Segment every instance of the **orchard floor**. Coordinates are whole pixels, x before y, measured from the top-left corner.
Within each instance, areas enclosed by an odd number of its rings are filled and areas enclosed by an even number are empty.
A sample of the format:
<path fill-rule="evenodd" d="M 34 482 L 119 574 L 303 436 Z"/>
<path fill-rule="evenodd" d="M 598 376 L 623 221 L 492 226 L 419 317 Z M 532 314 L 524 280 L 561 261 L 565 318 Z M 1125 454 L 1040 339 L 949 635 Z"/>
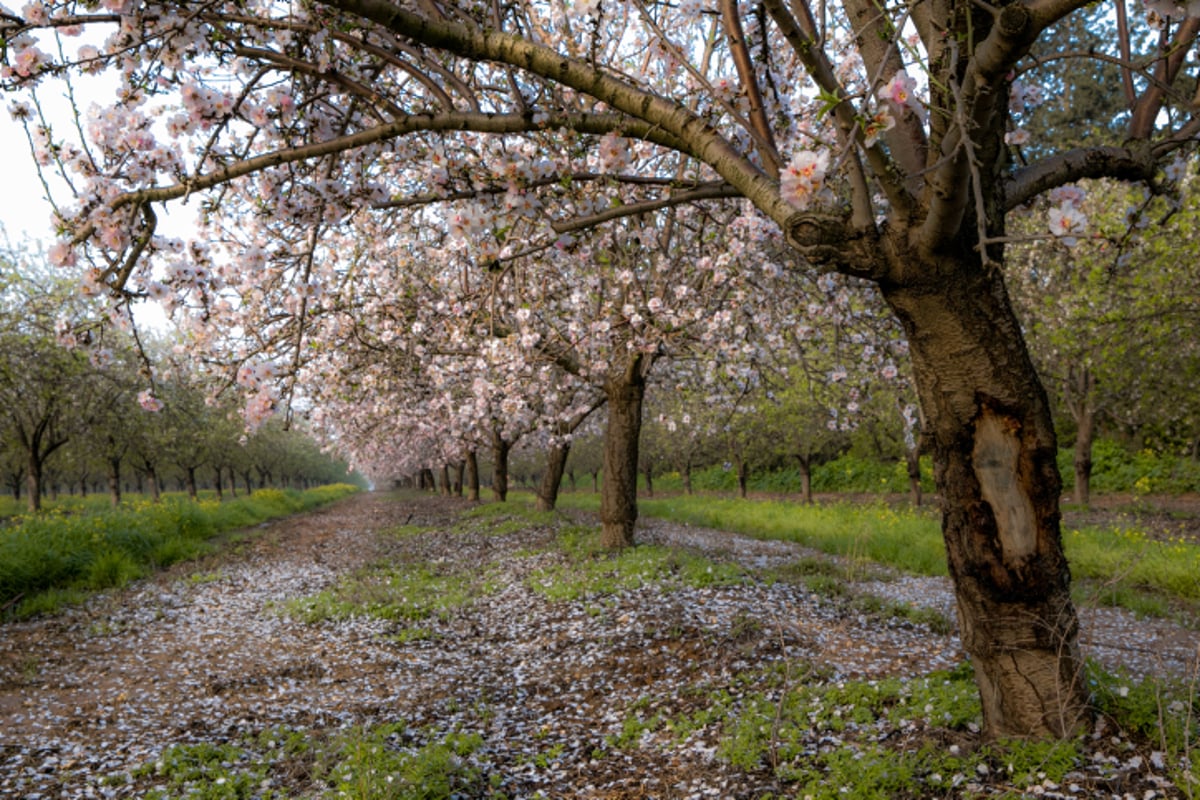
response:
<path fill-rule="evenodd" d="M 683 741 L 660 729 L 617 747 L 612 743 L 639 700 L 643 713 L 680 713 L 704 690 L 747 691 L 734 677 L 781 659 L 807 659 L 846 679 L 918 676 L 962 662 L 958 639 L 903 620 L 865 614 L 845 602 L 816 596 L 800 584 L 781 581 L 663 591 L 655 585 L 599 598 L 550 601 L 530 588 L 526 577 L 561 560 L 550 529 L 530 528 L 500 532 L 460 525 L 461 500 L 365 493 L 312 513 L 265 524 L 224 555 L 170 571 L 51 618 L 0 625 L 0 798 L 139 797 L 165 785 L 152 766 L 171 745 L 231 742 L 281 726 L 323 737 L 347 726 L 405 722 L 415 730 L 460 730 L 481 734 L 496 795 L 511 798 L 752 798 L 792 792 L 765 768 L 748 771 L 717 757 L 717 730 L 702 728 Z M 313 595 L 358 569 L 385 561 L 435 564 L 439 570 L 488 570 L 493 590 L 443 619 L 424 622 L 432 635 L 405 641 L 395 623 L 362 617 L 306 625 L 280 612 L 286 600 Z M 1087 653 L 1136 674 L 1195 676 L 1200 632 L 1101 608 L 1082 614 Z M 1089 764 L 1068 786 L 1036 787 L 1043 797 L 1182 797 L 1111 728 L 1089 739 Z M 714 560 L 736 560 L 753 574 L 810 554 L 791 545 L 645 519 L 640 540 L 702 551 Z M 885 598 L 950 610 L 953 601 L 944 580 L 904 578 L 855 585 Z M 261 789 L 276 796 L 317 797 L 324 791 L 300 768 L 273 774 Z M 1014 790 L 1002 780 L 971 775 L 971 789 L 984 796 Z M 925 735 L 974 747 L 969 734 L 930 730 Z M 431 528 L 420 535 L 388 536 L 383 532 L 404 524 Z"/>

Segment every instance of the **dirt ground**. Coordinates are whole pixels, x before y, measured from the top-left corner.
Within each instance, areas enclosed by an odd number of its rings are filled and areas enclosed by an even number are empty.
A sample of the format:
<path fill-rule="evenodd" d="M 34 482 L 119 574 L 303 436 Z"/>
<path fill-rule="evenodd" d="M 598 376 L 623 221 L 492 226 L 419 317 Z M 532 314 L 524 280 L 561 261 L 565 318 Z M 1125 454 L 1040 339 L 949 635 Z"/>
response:
<path fill-rule="evenodd" d="M 955 634 L 938 635 L 925 626 L 868 616 L 792 583 L 763 581 L 667 591 L 650 585 L 597 600 L 551 602 L 529 589 L 530 574 L 555 564 L 554 531 L 533 527 L 501 533 L 455 527 L 464 502 L 432 497 L 363 494 L 312 513 L 265 524 L 222 555 L 176 568 L 57 616 L 0 626 L 0 796 L 7 798 L 139 797 L 162 783 L 143 770 L 172 745 L 231 741 L 281 725 L 323 735 L 350 726 L 395 722 L 478 731 L 487 743 L 488 763 L 502 796 L 569 798 L 748 798 L 789 791 L 766 769 L 746 772 L 717 757 L 717 731 L 701 730 L 683 742 L 647 735 L 635 747 L 606 747 L 636 702 L 676 714 L 695 701 L 697 687 L 737 693 L 736 676 L 770 662 L 805 658 L 846 679 L 916 676 L 957 665 L 964 659 Z M 279 610 L 288 599 L 310 596 L 365 566 L 387 562 L 487 570 L 495 590 L 435 625 L 434 636 L 401 642 L 396 625 L 366 616 L 316 624 L 300 623 Z M 1142 674 L 1195 675 L 1200 639 L 1195 629 L 1139 619 L 1111 608 L 1084 613 L 1084 642 L 1106 664 Z M 760 570 L 808 555 L 795 546 L 644 519 L 641 540 L 682 547 Z M 896 601 L 952 610 L 953 599 L 944 579 L 879 580 L 856 587 Z M 1195 518 L 1179 508 L 1145 514 L 1120 503 L 1086 517 L 1067 516 L 1066 525 L 1081 525 L 1098 514 L 1123 515 L 1174 536 L 1179 522 L 1195 537 Z M 1104 796 L 1171 797 L 1173 791 L 1142 761 L 1119 773 L 1119 791 Z M 282 775 L 275 790 L 308 797 L 317 789 Z M 399 525 L 423 525 L 429 532 L 401 538 L 382 534 Z M 1068 797 L 1092 796 L 1086 774 Z M 1004 789 L 982 783 L 984 795 Z"/>

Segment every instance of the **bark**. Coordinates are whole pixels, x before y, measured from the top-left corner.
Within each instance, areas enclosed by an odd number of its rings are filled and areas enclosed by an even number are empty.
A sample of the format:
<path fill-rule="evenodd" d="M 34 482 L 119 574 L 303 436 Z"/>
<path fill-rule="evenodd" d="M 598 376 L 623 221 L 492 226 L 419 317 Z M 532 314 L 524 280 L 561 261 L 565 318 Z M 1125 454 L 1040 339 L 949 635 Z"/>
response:
<path fill-rule="evenodd" d="M 146 464 L 145 467 L 148 483 L 151 491 L 152 501 L 156 503 L 160 502 L 161 498 L 159 480 L 156 470 L 153 466 Z"/>
<path fill-rule="evenodd" d="M 1056 441 L 1046 396 L 1028 354 L 999 270 L 982 270 L 965 260 L 920 265 L 938 279 L 906 287 L 884 284 L 884 296 L 904 326 L 911 349 L 916 383 L 928 428 L 927 441 L 935 461 L 937 487 L 942 496 L 943 530 L 950 572 L 955 584 L 961 640 L 973 663 L 983 705 L 984 733 L 988 737 L 1071 736 L 1087 723 L 1089 712 L 1078 644 L 1078 620 L 1070 595 L 1070 577 L 1061 542 L 1059 502 L 1061 481 L 1056 462 Z"/>
<path fill-rule="evenodd" d="M 632 360 L 623 375 L 609 380 L 605 387 L 608 409 L 608 418 L 604 441 L 603 471 L 605 476 L 601 498 L 602 546 L 611 549 L 633 546 L 637 513 L 637 481 L 638 451 L 645 384 L 641 369 L 642 356 L 638 355 Z"/>
<path fill-rule="evenodd" d="M 473 502 L 478 502 L 480 499 L 480 491 L 479 474 L 477 456 L 475 450 L 469 450 L 466 455 L 466 466 L 468 490 L 468 499 Z"/>
<path fill-rule="evenodd" d="M 120 462 L 120 458 L 109 457 L 105 459 L 106 463 L 107 480 L 111 505 L 115 507 L 119 506 L 121 501 Z"/>
<path fill-rule="evenodd" d="M 223 482 L 222 469 L 219 467 L 214 467 L 214 487 L 218 502 L 223 501 Z"/>
<path fill-rule="evenodd" d="M 461 459 L 456 462 L 452 490 L 454 495 L 461 498 L 463 495 L 464 483 L 464 479 L 466 464 L 465 460 Z"/>
<path fill-rule="evenodd" d="M 493 433 L 493 478 L 492 489 L 494 501 L 505 502 L 507 498 L 508 486 L 508 460 L 511 443 L 505 440 L 497 433 Z"/>
<path fill-rule="evenodd" d="M 690 459 L 684 466 L 681 472 L 683 487 L 687 495 L 693 495 L 693 490 L 691 472 L 691 463 Z"/>
<path fill-rule="evenodd" d="M 441 480 L 440 493 L 445 496 L 451 496 L 451 482 L 449 464 L 443 463 L 441 470 Z"/>
<path fill-rule="evenodd" d="M 537 493 L 536 509 L 540 511 L 550 511 L 555 509 L 556 503 L 570 450 L 569 442 L 550 446 L 547 456 L 546 469 Z"/>
<path fill-rule="evenodd" d="M 797 454 L 802 487 L 802 499 L 805 504 L 813 505 L 812 484 L 812 459 L 811 455 Z"/>
<path fill-rule="evenodd" d="M 737 477 L 739 497 L 743 499 L 747 498 L 748 494 L 748 464 L 745 460 L 739 459 L 737 463 Z"/>
<path fill-rule="evenodd" d="M 235 500 L 238 496 L 236 482 L 237 475 L 233 467 L 229 467 L 229 486 L 231 495 Z"/>
<path fill-rule="evenodd" d="M 1073 498 L 1076 503 L 1086 507 L 1090 502 L 1090 479 L 1093 465 L 1092 454 L 1095 432 L 1096 413 L 1093 403 L 1093 396 L 1095 385 L 1094 375 L 1085 367 L 1081 367 L 1077 370 L 1071 369 L 1073 386 L 1069 386 L 1067 392 L 1068 406 L 1077 425 L 1077 433 L 1073 453 L 1073 463 L 1075 480 Z"/>
<path fill-rule="evenodd" d="M 653 467 L 648 464 L 643 467 L 643 474 L 645 479 L 646 493 L 648 497 L 654 497 L 653 480 Z"/>
<path fill-rule="evenodd" d="M 599 471 L 591 471 L 592 481 L 592 487 L 593 494 L 599 493 Z"/>
<path fill-rule="evenodd" d="M 914 507 L 920 507 L 922 504 L 922 491 L 920 469 L 920 449 L 915 447 L 905 449 L 905 457 L 911 497 Z"/>
<path fill-rule="evenodd" d="M 26 473 L 28 510 L 35 513 L 41 509 L 42 491 L 42 463 L 35 452 L 30 452 Z"/>
<path fill-rule="evenodd" d="M 185 468 L 185 484 L 188 495 L 193 501 L 197 500 L 196 468 L 191 466 Z"/>

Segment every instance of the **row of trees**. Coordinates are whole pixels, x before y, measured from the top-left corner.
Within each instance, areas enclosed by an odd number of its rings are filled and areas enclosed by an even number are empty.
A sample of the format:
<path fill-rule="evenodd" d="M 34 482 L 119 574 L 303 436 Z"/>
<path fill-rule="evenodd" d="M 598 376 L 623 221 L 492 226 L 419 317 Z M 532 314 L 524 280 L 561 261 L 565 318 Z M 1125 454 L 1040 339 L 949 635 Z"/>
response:
<path fill-rule="evenodd" d="M 30 255 L 12 252 L 0 256 L 0 480 L 13 497 L 26 497 L 30 511 L 39 510 L 43 498 L 65 492 L 107 491 L 115 505 L 130 488 L 157 498 L 162 487 L 172 483 L 195 498 L 199 485 L 234 493 L 268 485 L 306 485 L 347 479 L 346 467 L 323 454 L 313 439 L 294 431 L 287 432 L 278 420 L 247 437 L 230 397 L 217 398 L 214 387 L 178 357 L 163 357 L 161 366 L 153 367 L 144 360 L 137 341 L 125 326 L 68 331 L 60 322 L 73 306 L 82 305 L 75 284 L 52 279 Z M 159 342 L 151 348 L 163 352 L 167 346 Z"/>
<path fill-rule="evenodd" d="M 61 208 L 54 262 L 82 269 L 85 291 L 108 297 L 117 318 L 133 300 L 158 297 L 182 321 L 193 347 L 233 369 L 248 398 L 244 419 L 253 426 L 302 389 L 315 401 L 318 425 L 374 468 L 447 462 L 483 445 L 500 454 L 536 430 L 558 451 L 593 407 L 606 408 L 604 538 L 612 547 L 633 543 L 641 411 L 649 380 L 676 386 L 675 370 L 693 370 L 711 408 L 736 408 L 755 386 L 790 386 L 799 408 L 833 386 L 834 426 L 904 368 L 887 360 L 907 355 L 925 449 L 933 456 L 965 647 L 974 661 L 988 735 L 1072 735 L 1087 718 L 1087 694 L 1059 525 L 1057 443 L 1049 402 L 1012 302 L 1008 261 L 1018 208 L 1042 203 L 1041 244 L 1062 247 L 1088 234 L 1080 181 L 1109 177 L 1169 190 L 1200 132 L 1193 51 L 1200 22 L 1171 0 L 1101 16 L 1084 0 L 1019 0 L 1004 3 L 752 2 L 414 2 L 323 0 L 301 3 L 37 0 L 17 12 L 0 10 L 6 87 L 20 93 L 53 78 L 110 71 L 119 85 L 116 101 L 73 128 L 47 126 L 33 90 L 13 112 L 29 122 L 37 159 L 71 181 L 71 203 Z M 162 235 L 156 209 L 175 200 L 197 204 L 201 228 L 189 242 Z M 1100 85 L 1116 99 L 1108 105 L 1072 105 Z M 1099 112 L 1089 130 L 1054 120 Z M 877 362 L 864 385 L 851 361 Z M 880 340 L 863 338 L 860 327 L 878 326 Z M 69 38 L 94 29 L 81 48 Z"/>

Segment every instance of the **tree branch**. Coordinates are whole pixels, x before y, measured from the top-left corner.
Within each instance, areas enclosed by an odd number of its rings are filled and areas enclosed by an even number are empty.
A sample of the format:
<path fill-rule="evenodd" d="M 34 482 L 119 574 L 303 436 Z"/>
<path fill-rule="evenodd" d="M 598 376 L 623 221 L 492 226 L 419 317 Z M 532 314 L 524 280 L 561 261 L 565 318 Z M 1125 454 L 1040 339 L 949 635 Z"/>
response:
<path fill-rule="evenodd" d="M 1016 172 L 1005 184 L 1005 210 L 1010 210 L 1026 203 L 1050 189 L 1085 178 L 1107 177 L 1133 181 L 1150 181 L 1155 177 L 1158 167 L 1153 148 L 1145 142 L 1122 147 L 1079 148 L 1038 161 Z"/>
<path fill-rule="evenodd" d="M 612 220 L 655 211 L 665 208 L 708 199 L 736 198 L 741 196 L 740 192 L 734 187 L 727 184 L 712 185 L 658 199 L 648 200 L 616 206 L 595 214 L 567 221 L 551 223 L 552 230 L 560 234 L 588 228 Z"/>

